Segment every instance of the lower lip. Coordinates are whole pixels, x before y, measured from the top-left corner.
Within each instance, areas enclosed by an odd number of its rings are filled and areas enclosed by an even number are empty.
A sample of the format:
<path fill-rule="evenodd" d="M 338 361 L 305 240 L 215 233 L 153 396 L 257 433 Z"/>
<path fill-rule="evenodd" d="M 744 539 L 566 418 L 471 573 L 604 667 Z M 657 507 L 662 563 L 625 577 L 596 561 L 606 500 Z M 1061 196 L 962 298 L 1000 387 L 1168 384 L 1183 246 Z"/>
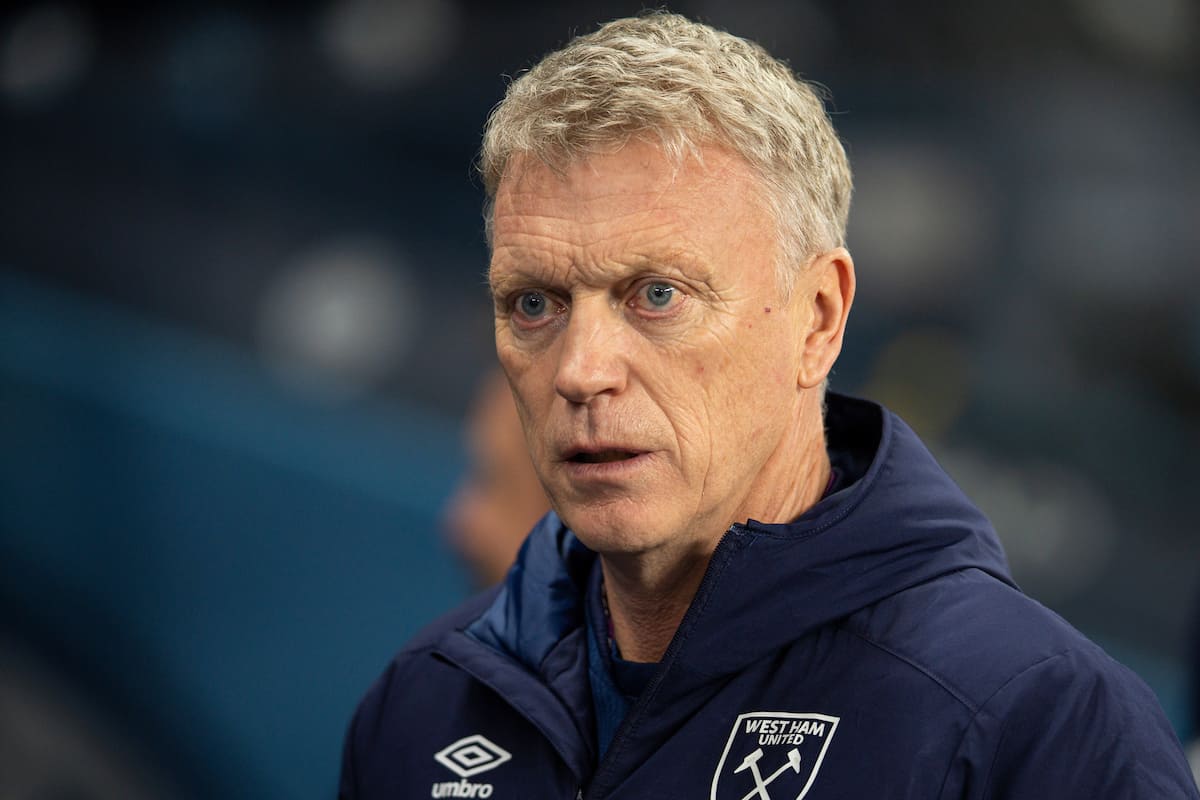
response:
<path fill-rule="evenodd" d="M 572 480 L 583 481 L 608 481 L 621 479 L 642 468 L 649 462 L 653 454 L 647 451 L 625 459 L 602 462 L 590 462 L 568 461 L 561 462 L 567 474 Z"/>

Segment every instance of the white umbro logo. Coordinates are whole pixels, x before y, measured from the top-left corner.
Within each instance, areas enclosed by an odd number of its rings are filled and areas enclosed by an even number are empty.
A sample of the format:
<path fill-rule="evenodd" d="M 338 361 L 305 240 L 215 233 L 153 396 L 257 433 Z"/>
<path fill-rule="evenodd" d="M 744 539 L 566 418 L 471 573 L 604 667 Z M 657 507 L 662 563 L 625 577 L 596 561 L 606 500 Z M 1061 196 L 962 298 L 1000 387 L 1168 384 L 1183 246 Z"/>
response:
<path fill-rule="evenodd" d="M 440 763 L 462 778 L 467 778 L 492 769 L 511 759 L 511 754 L 483 736 L 477 734 L 458 740 L 435 754 L 435 759 Z"/>

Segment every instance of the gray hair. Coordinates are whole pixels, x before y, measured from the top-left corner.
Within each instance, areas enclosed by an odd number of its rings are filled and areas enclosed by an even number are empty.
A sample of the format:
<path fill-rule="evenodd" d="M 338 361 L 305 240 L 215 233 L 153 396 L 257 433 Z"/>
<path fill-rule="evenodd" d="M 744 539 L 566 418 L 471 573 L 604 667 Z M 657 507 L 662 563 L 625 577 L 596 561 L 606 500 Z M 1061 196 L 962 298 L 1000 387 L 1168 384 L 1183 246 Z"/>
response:
<path fill-rule="evenodd" d="M 741 156 L 760 176 L 779 231 L 782 284 L 789 290 L 794 275 L 813 255 L 843 244 L 853 182 L 846 156 L 815 86 L 797 77 L 788 66 L 754 43 L 672 13 L 654 12 L 642 16 L 615 20 L 551 53 L 510 84 L 503 100 L 491 112 L 485 129 L 479 165 L 488 199 L 484 212 L 490 241 L 494 197 L 512 157 L 524 153 L 557 170 L 593 154 L 616 150 L 635 137 L 656 140 L 677 165 L 705 144 L 720 145 Z"/>

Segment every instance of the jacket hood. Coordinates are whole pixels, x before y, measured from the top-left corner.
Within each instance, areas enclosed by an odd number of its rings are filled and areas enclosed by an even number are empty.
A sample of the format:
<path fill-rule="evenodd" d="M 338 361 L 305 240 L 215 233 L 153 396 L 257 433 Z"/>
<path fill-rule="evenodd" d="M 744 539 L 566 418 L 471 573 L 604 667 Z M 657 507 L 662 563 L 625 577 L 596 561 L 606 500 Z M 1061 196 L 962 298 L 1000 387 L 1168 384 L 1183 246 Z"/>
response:
<path fill-rule="evenodd" d="M 819 502 L 797 520 L 782 525 L 751 521 L 731 526 L 715 550 L 702 583 L 664 658 L 680 691 L 733 673 L 812 631 L 876 603 L 889 596 L 951 572 L 978 568 L 1012 585 L 1002 548 L 989 522 L 952 481 L 906 424 L 879 405 L 830 393 L 826 415 L 827 445 L 833 461 L 857 476 L 857 480 Z M 585 582 L 595 558 L 551 511 L 532 531 L 494 604 L 466 630 L 469 635 L 541 673 L 544 659 L 568 632 L 584 625 Z"/>

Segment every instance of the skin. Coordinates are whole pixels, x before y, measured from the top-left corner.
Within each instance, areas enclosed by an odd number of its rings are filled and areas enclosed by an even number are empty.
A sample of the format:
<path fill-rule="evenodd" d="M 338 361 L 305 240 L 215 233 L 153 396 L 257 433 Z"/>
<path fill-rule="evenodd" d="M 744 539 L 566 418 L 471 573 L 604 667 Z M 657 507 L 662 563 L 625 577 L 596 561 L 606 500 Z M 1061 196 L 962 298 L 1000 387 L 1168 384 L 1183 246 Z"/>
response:
<path fill-rule="evenodd" d="M 490 586 L 503 579 L 527 533 L 550 507 L 532 465 L 510 389 L 502 373 L 497 369 L 482 380 L 468 423 L 466 440 L 470 467 L 445 509 L 444 528 L 448 541 L 469 567 L 478 586 Z"/>
<path fill-rule="evenodd" d="M 600 555 L 617 644 L 627 660 L 660 660 L 694 594 L 718 540 L 733 522 L 793 520 L 819 499 L 830 476 L 821 415 L 821 384 L 838 354 L 854 290 L 853 263 L 842 247 L 814 256 L 803 266 L 790 296 L 783 295 L 775 271 L 778 255 L 775 226 L 752 168 L 738 156 L 711 145 L 676 168 L 654 144 L 635 140 L 615 152 L 594 155 L 558 173 L 522 154 L 513 158 L 496 192 L 490 281 L 495 307 L 497 353 L 512 387 L 535 469 L 555 509 L 581 540 Z"/>

